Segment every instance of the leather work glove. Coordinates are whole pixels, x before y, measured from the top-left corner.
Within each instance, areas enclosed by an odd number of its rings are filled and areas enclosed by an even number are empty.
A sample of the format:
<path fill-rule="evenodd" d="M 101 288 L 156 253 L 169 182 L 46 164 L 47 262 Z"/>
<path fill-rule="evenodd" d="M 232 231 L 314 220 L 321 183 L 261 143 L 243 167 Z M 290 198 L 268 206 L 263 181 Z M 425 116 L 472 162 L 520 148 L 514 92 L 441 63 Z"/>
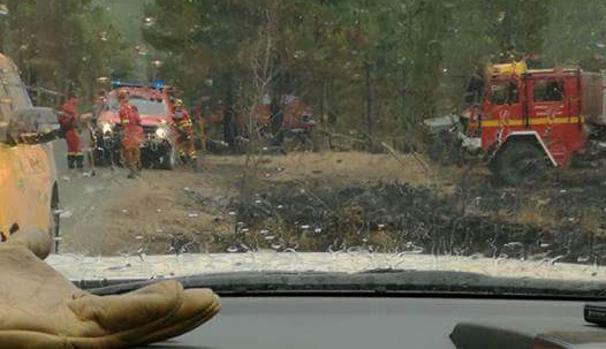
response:
<path fill-rule="evenodd" d="M 87 348 L 103 349 L 124 348 L 165 340 L 192 330 L 212 318 L 220 309 L 219 298 L 210 289 L 194 289 L 184 290 L 178 281 L 163 281 L 125 295 L 107 296 L 97 296 L 81 290 L 42 260 L 48 255 L 52 241 L 48 234 L 37 232 L 22 233 L 18 231 L 5 242 L 0 244 L 0 265 L 2 269 L 0 280 L 0 348 L 22 349 Z"/>

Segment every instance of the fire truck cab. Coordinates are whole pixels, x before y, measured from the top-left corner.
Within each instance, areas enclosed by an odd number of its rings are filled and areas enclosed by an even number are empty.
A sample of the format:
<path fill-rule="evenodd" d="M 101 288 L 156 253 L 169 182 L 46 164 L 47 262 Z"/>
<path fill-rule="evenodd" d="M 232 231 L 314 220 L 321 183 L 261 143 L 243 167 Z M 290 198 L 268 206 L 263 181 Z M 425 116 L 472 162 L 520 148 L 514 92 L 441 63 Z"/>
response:
<path fill-rule="evenodd" d="M 601 74 L 583 72 L 579 69 L 560 69 L 528 70 L 523 62 L 510 64 L 493 66 L 487 80 L 478 116 L 469 121 L 469 130 L 480 134 L 482 147 L 490 168 L 497 177 L 507 184 L 517 184 L 527 178 L 541 174 L 546 166 L 568 167 L 575 156 L 583 156 L 587 151 L 590 136 L 595 128 L 603 128 L 604 122 L 603 84 Z"/>

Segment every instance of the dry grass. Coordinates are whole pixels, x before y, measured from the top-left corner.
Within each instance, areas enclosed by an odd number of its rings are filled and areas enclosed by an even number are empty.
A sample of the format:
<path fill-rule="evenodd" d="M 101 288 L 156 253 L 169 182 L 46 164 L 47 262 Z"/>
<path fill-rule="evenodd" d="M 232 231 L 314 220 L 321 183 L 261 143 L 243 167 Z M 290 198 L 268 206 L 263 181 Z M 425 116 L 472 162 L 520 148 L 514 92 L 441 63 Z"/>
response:
<path fill-rule="evenodd" d="M 419 163 L 410 155 L 400 155 L 404 163 L 409 165 L 405 167 L 390 155 L 386 154 L 372 154 L 357 152 L 323 152 L 321 153 L 293 153 L 286 156 L 265 156 L 260 162 L 260 175 L 266 180 L 293 181 L 303 178 L 336 181 L 344 184 L 353 182 L 376 181 L 392 181 L 397 180 L 417 185 L 425 185 L 429 183 L 429 178 Z M 209 168 L 228 167 L 240 167 L 244 165 L 245 156 L 211 156 L 206 159 L 206 163 Z"/>
<path fill-rule="evenodd" d="M 509 219 L 514 222 L 536 226 L 549 227 L 555 226 L 558 222 L 558 218 L 554 210 L 549 207 L 550 199 L 536 196 L 521 204 L 519 209 L 510 214 Z"/>

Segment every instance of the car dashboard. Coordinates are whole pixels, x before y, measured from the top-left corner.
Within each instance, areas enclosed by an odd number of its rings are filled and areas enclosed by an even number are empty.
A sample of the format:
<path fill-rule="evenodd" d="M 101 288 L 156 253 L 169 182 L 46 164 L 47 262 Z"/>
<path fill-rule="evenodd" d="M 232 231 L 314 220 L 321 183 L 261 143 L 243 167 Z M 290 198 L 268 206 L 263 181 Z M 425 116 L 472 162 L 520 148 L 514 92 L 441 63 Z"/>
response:
<path fill-rule="evenodd" d="M 278 348 L 299 349 L 322 348 L 340 349 L 367 348 L 380 349 L 385 348 L 454 349 L 453 340 L 458 343 L 458 348 L 498 349 L 527 349 L 535 336 L 550 333 L 570 333 L 591 334 L 592 340 L 563 344 L 560 348 L 604 348 L 606 344 L 598 340 L 606 331 L 583 321 L 583 302 L 503 299 L 396 297 L 391 298 L 373 297 L 264 297 L 222 297 L 222 311 L 210 322 L 189 333 L 168 342 L 157 344 L 153 348 L 273 349 Z"/>

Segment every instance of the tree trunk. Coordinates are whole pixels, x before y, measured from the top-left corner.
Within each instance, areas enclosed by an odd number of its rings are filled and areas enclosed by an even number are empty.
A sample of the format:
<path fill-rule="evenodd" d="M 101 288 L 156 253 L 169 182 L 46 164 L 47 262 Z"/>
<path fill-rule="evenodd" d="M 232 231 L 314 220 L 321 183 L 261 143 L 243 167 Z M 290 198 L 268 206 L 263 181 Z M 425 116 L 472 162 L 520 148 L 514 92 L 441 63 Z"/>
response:
<path fill-rule="evenodd" d="M 329 125 L 330 121 L 329 119 L 328 96 L 328 84 L 327 80 L 322 80 L 322 88 L 320 104 L 320 121 L 322 126 L 325 130 L 329 129 Z M 319 145 L 320 149 L 330 149 L 330 141 L 328 135 L 324 135 L 320 140 L 320 144 Z"/>
<path fill-rule="evenodd" d="M 374 98 L 372 89 L 371 74 L 371 66 L 369 62 L 364 62 L 365 78 L 365 96 L 366 102 L 365 100 L 366 108 L 366 124 L 367 132 L 368 136 L 372 139 L 373 133 L 373 118 Z"/>
<path fill-rule="evenodd" d="M 328 105 L 328 84 L 326 80 L 322 80 L 322 92 L 320 106 L 320 111 L 321 123 L 324 128 L 328 127 L 329 122 Z"/>
<path fill-rule="evenodd" d="M 283 123 L 283 107 L 281 103 L 282 98 L 284 91 L 283 83 L 284 77 L 279 73 L 274 81 L 271 85 L 271 104 L 270 108 L 271 116 L 271 131 L 274 136 L 279 136 Z M 279 139 L 280 144 L 282 139 Z"/>
<path fill-rule="evenodd" d="M 224 140 L 229 146 L 232 150 L 235 148 L 236 126 L 236 119 L 234 101 L 233 87 L 233 83 L 229 77 L 229 80 L 225 98 L 225 108 L 223 122 Z"/>

